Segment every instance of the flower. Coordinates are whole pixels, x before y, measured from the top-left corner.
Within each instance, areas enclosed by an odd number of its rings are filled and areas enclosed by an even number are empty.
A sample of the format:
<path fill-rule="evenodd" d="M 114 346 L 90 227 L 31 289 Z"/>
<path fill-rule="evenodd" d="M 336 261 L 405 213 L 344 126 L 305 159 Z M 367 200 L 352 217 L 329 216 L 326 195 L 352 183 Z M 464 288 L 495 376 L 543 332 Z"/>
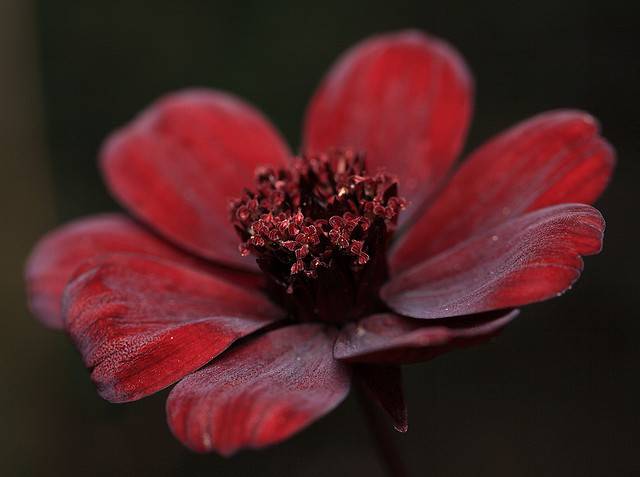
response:
<path fill-rule="evenodd" d="M 472 110 L 472 78 L 459 54 L 443 41 L 412 30 L 371 37 L 349 50 L 333 66 L 312 99 L 305 120 L 301 155 L 294 157 L 278 133 L 259 112 L 236 97 L 219 91 L 191 90 L 165 96 L 106 141 L 99 161 L 109 190 L 134 217 L 111 213 L 77 220 L 45 236 L 33 250 L 25 271 L 31 310 L 46 326 L 66 331 L 81 354 L 101 397 L 113 402 L 135 401 L 176 383 L 167 400 L 168 423 L 176 437 L 192 450 L 229 455 L 242 448 L 260 448 L 286 439 L 336 407 L 348 393 L 353 379 L 389 413 L 398 431 L 407 429 L 399 365 L 428 360 L 446 351 L 493 337 L 516 316 L 518 306 L 551 298 L 570 288 L 582 271 L 582 257 L 600 252 L 605 221 L 592 204 L 604 189 L 614 168 L 614 151 L 600 135 L 596 121 L 585 112 L 566 110 L 546 112 L 510 128 L 474 151 L 453 174 L 449 172 L 462 147 Z"/>

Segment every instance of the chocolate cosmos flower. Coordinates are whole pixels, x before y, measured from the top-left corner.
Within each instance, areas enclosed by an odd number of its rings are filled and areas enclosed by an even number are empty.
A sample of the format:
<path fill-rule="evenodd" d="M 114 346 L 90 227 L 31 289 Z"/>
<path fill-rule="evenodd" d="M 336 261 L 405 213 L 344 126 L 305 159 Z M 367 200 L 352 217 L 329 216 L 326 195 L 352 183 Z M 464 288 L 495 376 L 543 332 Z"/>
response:
<path fill-rule="evenodd" d="M 546 112 L 512 127 L 473 152 L 453 174 L 450 170 L 463 144 L 472 109 L 473 80 L 461 57 L 446 43 L 418 32 L 408 31 L 368 38 L 338 59 L 316 91 L 307 111 L 300 156 L 294 157 L 278 133 L 259 112 L 236 97 L 219 91 L 191 90 L 165 96 L 108 139 L 101 152 L 100 165 L 110 191 L 135 219 L 119 214 L 98 215 L 73 222 L 45 236 L 30 256 L 26 272 L 31 309 L 45 325 L 66 331 L 81 354 L 101 397 L 113 402 L 135 401 L 176 383 L 167 400 L 168 424 L 177 438 L 192 450 L 229 455 L 242 448 L 259 448 L 284 440 L 335 408 L 356 382 L 390 414 L 398 431 L 407 428 L 399 365 L 427 360 L 452 348 L 473 344 L 495 335 L 517 314 L 516 307 L 554 297 L 571 287 L 583 269 L 582 257 L 600 252 L 604 226 L 600 213 L 591 206 L 606 186 L 614 165 L 614 154 L 589 114 L 568 110 Z"/>

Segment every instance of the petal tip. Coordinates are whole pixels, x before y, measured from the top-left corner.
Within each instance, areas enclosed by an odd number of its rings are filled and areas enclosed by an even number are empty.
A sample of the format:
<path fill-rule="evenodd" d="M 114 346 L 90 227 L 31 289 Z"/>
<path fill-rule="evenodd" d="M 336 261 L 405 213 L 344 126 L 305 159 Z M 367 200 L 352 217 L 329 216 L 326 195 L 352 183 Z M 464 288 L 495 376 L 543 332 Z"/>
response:
<path fill-rule="evenodd" d="M 396 431 L 400 433 L 404 434 L 408 432 L 408 423 L 406 422 L 402 423 L 394 423 L 393 426 Z"/>

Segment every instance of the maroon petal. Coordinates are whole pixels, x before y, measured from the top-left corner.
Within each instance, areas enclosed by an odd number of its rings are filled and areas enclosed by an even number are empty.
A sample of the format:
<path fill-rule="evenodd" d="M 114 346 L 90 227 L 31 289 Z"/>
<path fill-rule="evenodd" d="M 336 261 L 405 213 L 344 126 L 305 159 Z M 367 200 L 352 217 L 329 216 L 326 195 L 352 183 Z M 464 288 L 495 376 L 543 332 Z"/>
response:
<path fill-rule="evenodd" d="M 408 418 L 402 385 L 402 372 L 400 367 L 395 365 L 367 365 L 359 365 L 356 369 L 356 375 L 367 398 L 375 402 L 389 415 L 392 420 L 394 428 L 399 432 L 407 432 L 408 428 Z M 337 348 L 337 342 L 334 348 L 334 353 Z"/>
<path fill-rule="evenodd" d="M 238 251 L 239 240 L 229 220 L 229 200 L 240 195 L 244 187 L 252 183 L 256 167 L 264 165 L 283 165 L 289 155 L 288 149 L 276 131 L 258 111 L 233 96 L 216 91 L 196 90 L 172 94 L 155 103 L 129 125 L 114 134 L 106 143 L 102 151 L 101 164 L 107 182 L 113 194 L 136 215 L 150 224 L 169 239 L 202 256 L 230 265 L 250 268 L 256 265 L 249 259 L 241 257 Z"/>
<path fill-rule="evenodd" d="M 279 329 L 247 342 L 228 352 L 203 369 L 185 378 L 172 390 L 167 403 L 168 422 L 175 436 L 191 449 L 200 452 L 216 451 L 227 456 L 242 448 L 259 448 L 279 442 L 298 432 L 336 407 L 348 394 L 350 383 L 348 368 L 332 358 L 332 347 L 336 332 L 317 324 L 302 324 Z"/>
<path fill-rule="evenodd" d="M 550 298 L 564 292 L 578 279 L 583 267 L 581 256 L 595 254 L 601 250 L 604 224 L 601 214 L 590 206 L 578 204 L 566 204 L 542 209 L 519 217 L 473 237 L 421 263 L 392 279 L 381 291 L 384 301 L 397 313 L 418 318 L 437 318 L 470 314 L 484 311 L 514 307 Z"/>
<path fill-rule="evenodd" d="M 162 389 L 205 364 L 236 340 L 283 317 L 283 313 L 258 292 L 239 287 L 213 276 L 179 264 L 154 258 L 131 255 L 112 255 L 82 267 L 65 291 L 64 304 L 67 330 L 82 355 L 101 396 L 111 402 L 121 402 L 139 399 Z"/>
<path fill-rule="evenodd" d="M 471 114 L 473 90 L 472 79 L 463 59 L 452 47 L 440 40 L 416 31 L 403 31 L 373 37 L 358 44 L 343 55 L 331 69 L 319 87 L 308 108 L 304 136 L 304 148 L 311 152 L 323 152 L 330 148 L 343 147 L 353 148 L 366 153 L 369 168 L 373 173 L 380 167 L 399 177 L 401 194 L 411 201 L 410 209 L 415 211 L 446 174 L 461 148 Z"/>
<path fill-rule="evenodd" d="M 478 231 L 491 227 L 527 212 L 562 203 L 591 203 L 596 200 L 605 187 L 611 175 L 615 160 L 611 146 L 600 136 L 597 121 L 586 113 L 575 111 L 554 111 L 539 115 L 506 131 L 480 148 L 468 158 L 429 210 L 411 228 L 392 253 L 392 266 L 396 271 L 405 269 L 462 241 Z"/>
<path fill-rule="evenodd" d="M 422 320 L 408 318 L 393 314 L 379 314 L 370 316 L 343 328 L 334 346 L 334 356 L 338 359 L 350 362 L 403 364 L 426 361 L 455 348 L 473 345 L 486 340 L 495 335 L 518 315 L 518 310 L 492 312 L 465 317 L 449 318 L 438 323 Z"/>
<path fill-rule="evenodd" d="M 64 288 L 78 265 L 87 259 L 108 253 L 121 252 L 136 253 L 155 256 L 185 263 L 195 263 L 196 260 L 148 232 L 125 216 L 117 214 L 103 214 L 74 221 L 49 233 L 36 245 L 27 262 L 25 274 L 29 305 L 34 314 L 47 326 L 58 329 L 64 328 L 61 313 L 61 301 Z M 228 278 L 241 281 L 248 286 L 251 280 L 256 284 L 256 279 L 248 274 L 234 273 L 219 268 L 216 272 Z"/>

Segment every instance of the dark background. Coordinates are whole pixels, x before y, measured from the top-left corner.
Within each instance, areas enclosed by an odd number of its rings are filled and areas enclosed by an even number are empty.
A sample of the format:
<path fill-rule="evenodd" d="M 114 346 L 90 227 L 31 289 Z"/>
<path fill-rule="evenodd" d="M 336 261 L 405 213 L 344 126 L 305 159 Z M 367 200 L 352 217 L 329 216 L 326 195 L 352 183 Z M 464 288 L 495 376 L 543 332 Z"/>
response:
<path fill-rule="evenodd" d="M 543 110 L 564 106 L 586 109 L 602 120 L 604 135 L 617 147 L 619 160 L 615 178 L 599 204 L 608 222 L 604 253 L 586 260 L 586 272 L 572 292 L 559 299 L 529 307 L 495 342 L 405 369 L 411 430 L 396 440 L 414 476 L 639 476 L 639 397 L 638 245 L 639 151 L 639 17 L 628 2 L 540 1 L 526 2 L 398 1 L 244 2 L 243 7 L 209 1 L 52 1 L 0 0 L 0 340 L 0 474 L 7 476 L 166 475 L 272 475 L 339 476 L 382 475 L 367 438 L 362 417 L 353 399 L 300 435 L 270 450 L 243 453 L 231 459 L 189 454 L 171 435 L 164 420 L 164 393 L 129 405 L 112 405 L 98 398 L 78 357 L 64 335 L 43 329 L 26 311 L 21 273 L 25 257 L 37 238 L 51 227 L 81 215 L 117 208 L 104 190 L 95 163 L 96 151 L 103 137 L 163 92 L 196 84 L 233 91 L 263 109 L 296 148 L 306 101 L 330 62 L 350 44 L 372 33 L 407 27 L 417 27 L 448 39 L 463 53 L 476 77 L 476 110 L 468 148 L 511 124 Z"/>

